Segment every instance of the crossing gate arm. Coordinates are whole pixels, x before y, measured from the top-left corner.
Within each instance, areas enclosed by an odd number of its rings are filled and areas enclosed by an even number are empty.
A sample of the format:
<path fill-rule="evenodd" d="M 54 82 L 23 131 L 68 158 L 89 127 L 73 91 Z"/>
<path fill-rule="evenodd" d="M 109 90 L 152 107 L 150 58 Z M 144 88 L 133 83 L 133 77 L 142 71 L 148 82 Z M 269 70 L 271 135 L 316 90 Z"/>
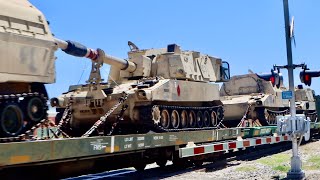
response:
<path fill-rule="evenodd" d="M 196 145 L 196 146 L 180 148 L 179 151 L 179 157 L 182 158 L 196 156 L 206 154 L 221 152 L 229 152 L 230 150 L 235 151 L 239 149 L 244 149 L 248 147 L 252 147 L 261 145 L 272 144 L 278 143 L 286 141 L 290 141 L 290 137 L 287 135 L 283 135 L 281 136 L 269 136 L 261 137 L 249 138 L 241 140 L 237 140 L 218 142 L 208 144 Z"/>

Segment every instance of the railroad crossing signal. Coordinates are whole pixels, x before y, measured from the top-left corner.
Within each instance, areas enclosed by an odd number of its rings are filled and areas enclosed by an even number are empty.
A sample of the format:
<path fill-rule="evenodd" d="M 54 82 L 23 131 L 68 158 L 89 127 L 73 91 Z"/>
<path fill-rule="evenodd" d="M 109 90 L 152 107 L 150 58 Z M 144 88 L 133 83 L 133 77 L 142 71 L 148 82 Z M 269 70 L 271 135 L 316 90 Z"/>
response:
<path fill-rule="evenodd" d="M 300 78 L 301 82 L 308 86 L 312 85 L 311 84 L 311 81 L 313 77 L 319 77 L 320 75 L 320 71 L 314 71 L 306 70 L 302 70 L 300 73 Z"/>
<path fill-rule="evenodd" d="M 257 73 L 258 77 L 271 82 L 273 86 L 277 86 L 278 89 L 281 86 L 283 79 L 282 75 L 276 71 L 272 69 L 271 72 L 271 73 L 266 74 L 262 74 L 258 75 Z"/>

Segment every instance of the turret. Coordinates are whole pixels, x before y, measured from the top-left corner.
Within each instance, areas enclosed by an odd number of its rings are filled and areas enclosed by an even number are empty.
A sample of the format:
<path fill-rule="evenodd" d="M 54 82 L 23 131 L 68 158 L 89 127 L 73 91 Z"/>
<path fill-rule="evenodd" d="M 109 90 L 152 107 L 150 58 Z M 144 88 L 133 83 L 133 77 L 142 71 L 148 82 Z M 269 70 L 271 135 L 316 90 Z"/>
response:
<path fill-rule="evenodd" d="M 182 51 L 178 45 L 174 44 L 167 45 L 167 48 L 141 50 L 130 41 L 128 43 L 131 49 L 128 53 L 128 60 L 122 59 L 105 54 L 102 49 L 93 50 L 82 45 L 76 42 L 59 40 L 60 39 L 55 39 L 55 41 L 62 50 L 68 54 L 79 57 L 85 57 L 89 58 L 94 62 L 102 62 L 111 65 L 110 78 L 109 82 L 117 81 L 121 81 L 133 79 L 139 79 L 143 77 L 152 77 L 159 76 L 168 79 L 175 79 L 210 82 L 222 82 L 228 80 L 230 76 L 229 69 L 229 64 L 218 58 L 207 55 L 194 51 Z"/>

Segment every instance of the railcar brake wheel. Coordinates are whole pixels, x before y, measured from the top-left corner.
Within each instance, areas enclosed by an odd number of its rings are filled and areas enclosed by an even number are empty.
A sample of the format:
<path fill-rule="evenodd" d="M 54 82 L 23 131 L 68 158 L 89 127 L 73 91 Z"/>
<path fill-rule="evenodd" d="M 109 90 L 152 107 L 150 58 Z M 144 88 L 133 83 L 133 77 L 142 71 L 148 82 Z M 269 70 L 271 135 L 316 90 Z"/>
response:
<path fill-rule="evenodd" d="M 204 121 L 203 113 L 200 111 L 198 111 L 196 116 L 196 120 L 198 128 L 202 128 L 204 123 L 203 121 Z"/>
<path fill-rule="evenodd" d="M 28 100 L 27 104 L 27 108 L 26 109 L 27 115 L 30 120 L 34 122 L 38 122 L 43 119 L 45 118 L 46 114 L 46 110 L 44 102 L 38 97 L 32 97 L 32 98 Z"/>
<path fill-rule="evenodd" d="M 14 103 L 15 104 L 10 104 L 3 107 L 1 111 L 0 123 L 1 133 L 5 136 L 16 136 L 21 133 L 21 132 L 23 128 L 23 114 L 21 109 L 18 105 Z"/>
<path fill-rule="evenodd" d="M 192 109 L 189 113 L 189 117 L 188 115 L 189 119 L 188 117 L 189 121 L 189 127 L 192 128 L 196 127 L 196 115 L 194 111 Z"/>
<path fill-rule="evenodd" d="M 181 113 L 180 117 L 181 123 L 181 128 L 186 128 L 188 125 L 188 114 L 186 110 L 183 110 Z"/>
<path fill-rule="evenodd" d="M 169 128 L 170 124 L 170 117 L 169 113 L 167 109 L 163 109 L 161 112 L 160 123 L 163 128 Z"/>
<path fill-rule="evenodd" d="M 177 110 L 173 110 L 171 113 L 171 122 L 172 126 L 174 129 L 178 129 L 180 126 L 180 118 L 179 114 Z"/>

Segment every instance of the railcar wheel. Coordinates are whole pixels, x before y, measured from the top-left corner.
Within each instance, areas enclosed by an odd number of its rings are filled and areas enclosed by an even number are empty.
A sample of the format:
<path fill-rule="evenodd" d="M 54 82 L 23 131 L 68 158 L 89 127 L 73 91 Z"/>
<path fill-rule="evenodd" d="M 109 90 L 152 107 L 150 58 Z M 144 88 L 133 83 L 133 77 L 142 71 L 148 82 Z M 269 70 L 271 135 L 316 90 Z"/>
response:
<path fill-rule="evenodd" d="M 193 161 L 194 166 L 197 167 L 201 167 L 203 165 L 203 161 L 199 160 L 195 160 L 197 161 Z"/>
<path fill-rule="evenodd" d="M 180 119 L 179 114 L 177 110 L 173 110 L 171 114 L 171 122 L 172 126 L 174 129 L 178 129 L 180 126 Z"/>
<path fill-rule="evenodd" d="M 194 111 L 192 109 L 189 113 L 188 120 L 189 118 L 189 127 L 192 128 L 196 127 L 196 115 Z"/>
<path fill-rule="evenodd" d="M 218 122 L 217 119 L 217 115 L 215 111 L 212 111 L 211 114 L 211 122 L 214 127 L 217 126 Z"/>
<path fill-rule="evenodd" d="M 32 98 L 28 100 L 26 110 L 27 117 L 32 121 L 34 122 L 38 122 L 43 119 L 45 118 L 46 114 L 46 108 L 44 102 L 38 97 L 32 97 Z"/>
<path fill-rule="evenodd" d="M 198 111 L 197 114 L 196 119 L 198 128 L 202 128 L 204 123 L 203 120 L 204 120 L 203 115 L 204 114 L 200 111 Z"/>
<path fill-rule="evenodd" d="M 164 168 L 165 167 L 167 163 L 167 159 L 162 158 L 162 159 L 157 160 L 156 163 L 160 168 Z"/>
<path fill-rule="evenodd" d="M 211 121 L 210 116 L 208 111 L 204 111 L 203 116 L 203 120 L 205 128 L 206 127 L 210 127 L 211 123 Z"/>
<path fill-rule="evenodd" d="M 0 133 L 4 136 L 16 136 L 22 132 L 23 126 L 23 114 L 21 108 L 16 104 L 11 104 L 4 106 L 1 112 L 1 116 L 0 120 L 1 122 Z"/>
<path fill-rule="evenodd" d="M 146 165 L 146 163 L 142 162 L 138 162 L 140 163 L 136 163 L 133 167 L 138 171 L 143 171 L 145 169 Z"/>
<path fill-rule="evenodd" d="M 174 153 L 172 159 L 173 167 L 177 169 L 184 169 L 189 166 L 189 160 L 185 158 L 179 158 L 178 154 L 176 153 Z"/>
<path fill-rule="evenodd" d="M 161 112 L 160 123 L 163 128 L 169 128 L 170 124 L 170 117 L 169 113 L 167 109 L 163 109 Z"/>
<path fill-rule="evenodd" d="M 183 110 L 181 113 L 180 117 L 182 118 L 180 118 L 181 122 L 181 128 L 186 128 L 188 125 L 188 114 L 186 110 Z"/>

